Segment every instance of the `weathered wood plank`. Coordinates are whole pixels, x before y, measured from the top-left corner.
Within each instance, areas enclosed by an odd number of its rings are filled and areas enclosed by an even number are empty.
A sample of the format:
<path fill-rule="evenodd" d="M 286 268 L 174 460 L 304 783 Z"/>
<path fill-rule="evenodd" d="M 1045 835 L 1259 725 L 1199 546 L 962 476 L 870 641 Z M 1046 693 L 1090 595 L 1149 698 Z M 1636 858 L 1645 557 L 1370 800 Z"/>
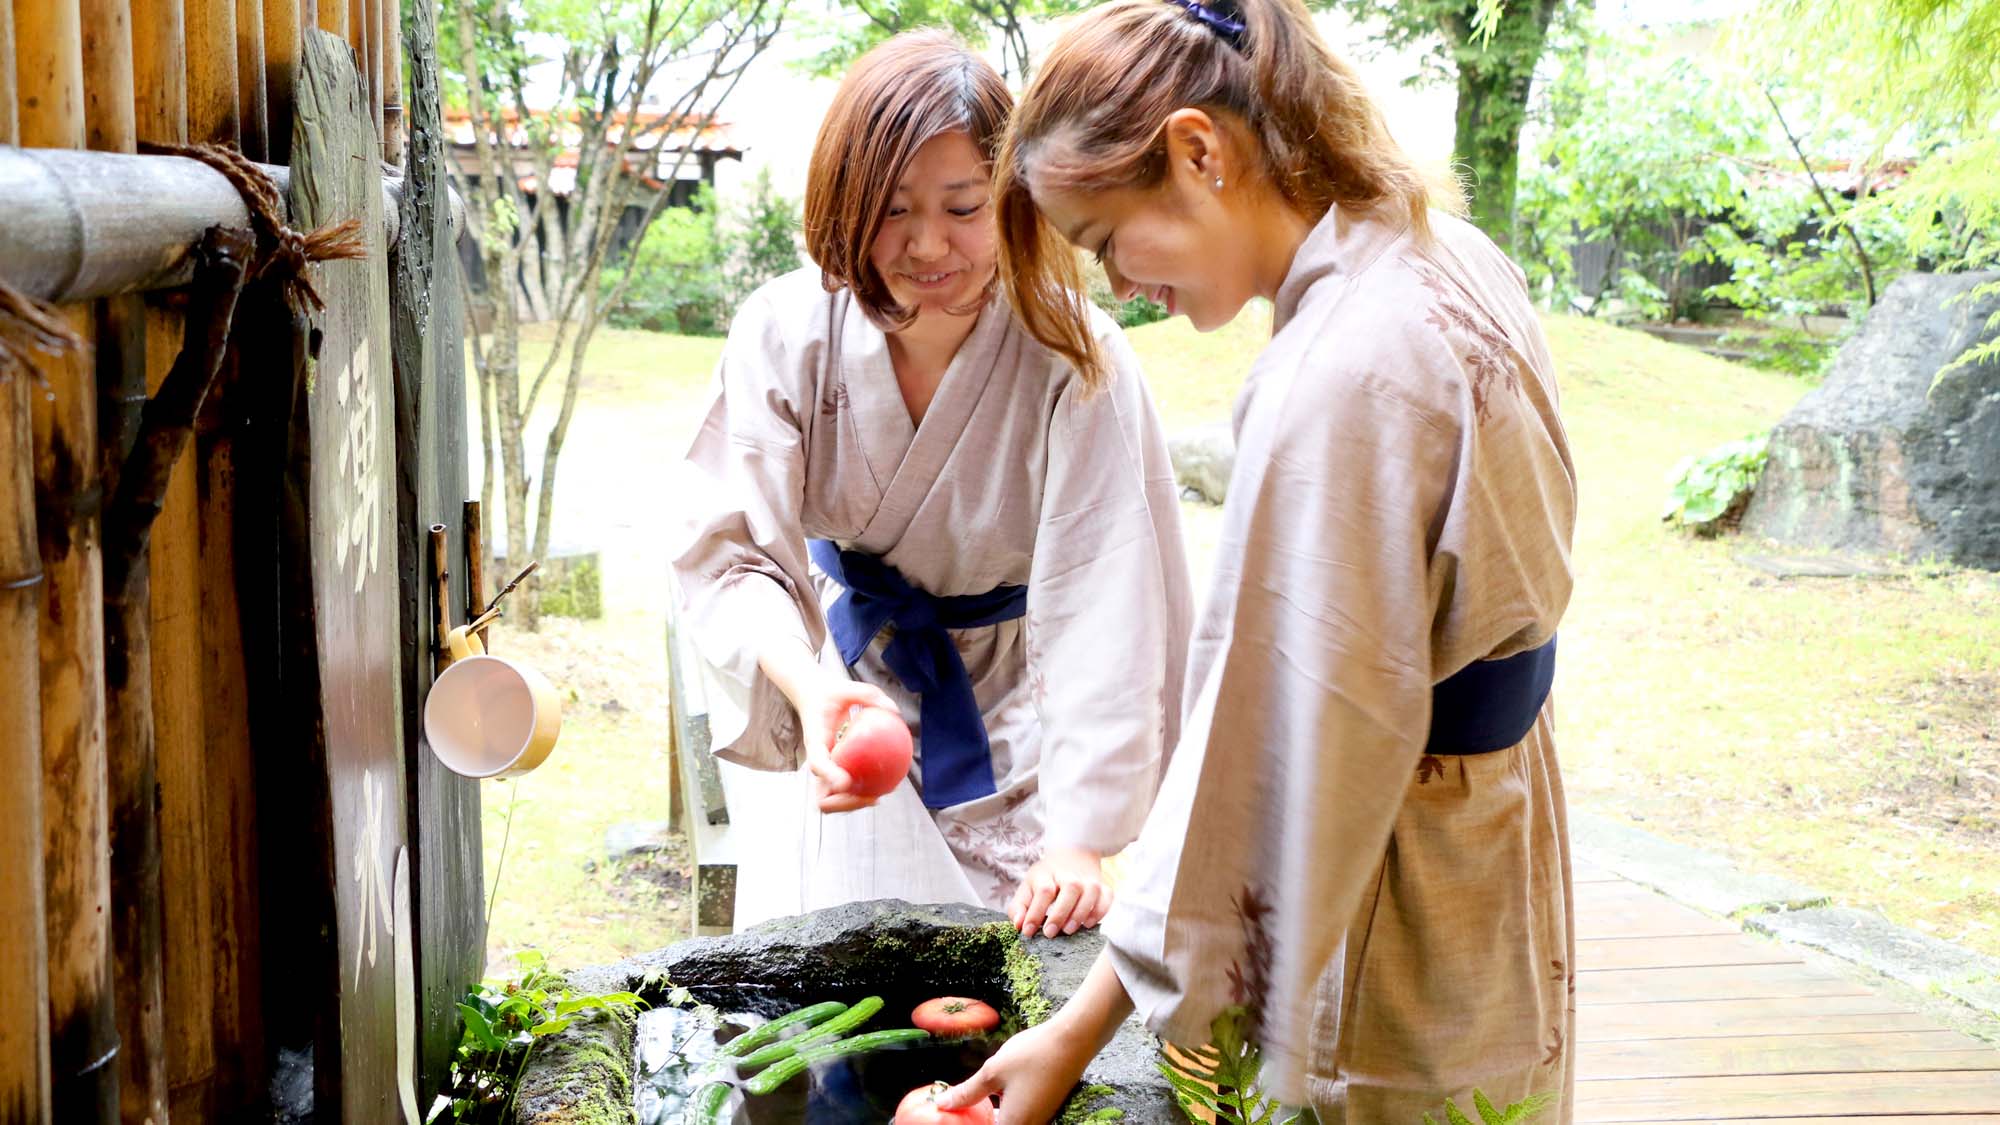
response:
<path fill-rule="evenodd" d="M 1579 942 L 1609 938 L 1650 938 L 1741 934 L 1736 926 L 1647 892 L 1650 898 L 1623 898 L 1606 902 L 1587 895 L 1587 891 L 1602 884 L 1578 885 L 1577 937 Z"/>
<path fill-rule="evenodd" d="M 1733 1036 L 1584 1043 L 1577 1052 L 1578 1080 L 1702 1077 L 1706 1076 L 1965 1070 L 2000 1071 L 2000 1051 L 1948 1029 L 1900 1032 L 1823 1033 L 1771 1036 Z"/>
<path fill-rule="evenodd" d="M 1870 991 L 1860 984 L 1799 964 L 1620 969 L 1579 972 L 1575 997 L 1579 1005 L 1658 1001 L 1749 1000 L 1779 998 L 1868 995 Z"/>
<path fill-rule="evenodd" d="M 396 937 L 410 926 L 410 904 L 393 893 L 408 837 L 402 732 L 395 478 L 394 387 L 377 139 L 350 52 L 330 35 L 306 35 L 299 74 L 293 152 L 292 204 L 297 225 L 309 228 L 348 218 L 360 218 L 370 253 L 361 261 L 326 263 L 315 271 L 327 308 L 316 319 L 322 338 L 310 401 L 313 580 L 334 836 L 339 1038 L 317 1042 L 318 1116 L 371 1125 L 416 1112 L 408 1082 L 416 1061 L 396 1022 L 399 1002 L 413 1005 L 414 969 L 396 964 Z"/>
<path fill-rule="evenodd" d="M 1886 1075 L 1870 1073 L 1703 1077 L 1672 1079 L 1615 1079 L 1579 1084 L 1577 1122 L 1720 1120 L 1819 1115 L 1849 1117 L 1868 1114 L 1987 1114 L 2000 1104 L 2000 1071 L 1925 1071 Z"/>
<path fill-rule="evenodd" d="M 1915 1030 L 1929 1029 L 1935 1025 L 1906 1006 L 1878 996 L 1849 996 L 1751 1000 L 1739 999 L 1597 1005 L 1578 1010 L 1578 1040 L 1584 1042 L 1681 1037 Z"/>
<path fill-rule="evenodd" d="M 1577 958 L 1579 970 L 1660 968 L 1678 966 L 1732 966 L 1802 962 L 1802 954 L 1774 942 L 1754 940 L 1740 935 L 1697 935 L 1655 938 L 1602 939 L 1578 942 Z"/>
<path fill-rule="evenodd" d="M 446 525 L 451 558 L 464 558 L 467 483 L 461 287 L 449 216 L 433 4 L 415 7 L 410 24 L 411 116 L 415 124 L 392 271 L 397 441 L 398 552 L 403 579 L 401 615 L 405 737 L 411 802 L 412 880 L 419 1007 L 417 1085 L 423 1101 L 445 1085 L 461 1028 L 456 1004 L 484 966 L 483 883 L 479 784 L 447 771 L 429 750 L 420 722 L 421 706 L 433 678 L 433 620 L 452 617 L 453 606 L 438 607 L 424 528 Z M 453 573 L 453 590 L 470 590 L 469 574 Z"/>
<path fill-rule="evenodd" d="M 38 392 L 32 372 L 0 370 L 0 777 L 26 780 L 0 787 L 0 949 L 9 950 L 13 970 L 0 974 L 0 1119 L 43 1125 L 51 1120 L 48 1025 L 49 1001 L 43 850 L 42 775 L 39 640 L 42 576 L 35 515 L 33 438 L 29 395 Z M 0 2 L 0 23 L 9 18 L 6 4 Z M 0 35 L 0 51 L 11 46 Z"/>

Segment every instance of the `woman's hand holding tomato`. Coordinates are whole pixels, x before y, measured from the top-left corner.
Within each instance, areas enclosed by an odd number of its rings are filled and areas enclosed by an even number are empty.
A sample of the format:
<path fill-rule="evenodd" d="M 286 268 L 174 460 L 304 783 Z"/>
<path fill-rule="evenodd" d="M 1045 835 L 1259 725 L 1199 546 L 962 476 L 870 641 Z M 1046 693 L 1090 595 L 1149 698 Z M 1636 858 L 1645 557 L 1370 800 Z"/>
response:
<path fill-rule="evenodd" d="M 940 1108 L 936 1103 L 937 1095 L 948 1088 L 947 1083 L 939 1082 L 910 1091 L 899 1104 L 891 1125 L 989 1125 L 996 1120 L 991 1101 L 976 1101 L 962 1109 L 948 1110 Z"/>
<path fill-rule="evenodd" d="M 1046 848 L 1042 858 L 1026 873 L 1009 906 L 1010 921 L 1024 937 L 1038 932 L 1048 938 L 1096 926 L 1111 909 L 1114 894 L 1102 875 L 1102 859 L 1097 853 L 1077 848 L 1053 846 Z"/>
<path fill-rule="evenodd" d="M 818 679 L 795 703 L 801 721 L 807 768 L 812 777 L 818 808 L 825 813 L 846 812 L 872 806 L 908 773 L 910 736 L 893 701 L 876 686 L 829 674 Z M 835 744 L 845 728 L 855 725 L 872 733 L 869 746 L 844 749 Z M 903 752 L 901 767 L 892 770 L 894 730 L 901 729 Z M 885 734 L 893 746 L 886 754 L 878 748 Z M 841 763 L 844 758 L 864 775 L 859 778 Z M 892 772 L 893 776 L 883 785 L 884 776 Z"/>

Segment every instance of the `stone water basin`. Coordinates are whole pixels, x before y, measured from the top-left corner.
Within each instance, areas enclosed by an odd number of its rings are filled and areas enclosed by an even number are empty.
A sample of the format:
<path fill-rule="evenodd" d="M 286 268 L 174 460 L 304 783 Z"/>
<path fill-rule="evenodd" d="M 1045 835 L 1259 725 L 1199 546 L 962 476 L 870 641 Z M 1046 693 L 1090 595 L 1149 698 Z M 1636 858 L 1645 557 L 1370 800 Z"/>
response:
<path fill-rule="evenodd" d="M 879 900 L 774 921 L 736 935 L 688 940 L 651 954 L 569 973 L 570 988 L 581 993 L 636 991 L 658 1006 L 634 1019 L 602 1017 L 579 1022 L 539 1046 L 527 1065 L 517 1103 L 517 1120 L 525 1125 L 680 1125 L 689 1076 L 716 1045 L 750 1024 L 820 1001 L 882 996 L 886 1006 L 863 1030 L 907 1027 L 911 1008 L 932 996 L 959 995 L 983 998 L 1003 1013 L 1000 1035 L 954 1044 L 928 1042 L 819 1067 L 765 1097 L 736 1103 L 734 1125 L 840 1125 L 887 1122 L 901 1093 L 929 1081 L 963 1079 L 1009 1031 L 1041 1022 L 1077 988 L 1102 945 L 1095 933 L 1023 942 L 998 912 L 958 905 L 923 906 Z M 1170 1125 L 1183 1119 L 1156 1064 L 1158 1043 L 1135 1023 L 1128 1023 L 1090 1069 L 1059 1121 L 1123 1121 L 1140 1125 Z M 738 1024 L 719 1031 L 662 1002 L 676 985 Z"/>

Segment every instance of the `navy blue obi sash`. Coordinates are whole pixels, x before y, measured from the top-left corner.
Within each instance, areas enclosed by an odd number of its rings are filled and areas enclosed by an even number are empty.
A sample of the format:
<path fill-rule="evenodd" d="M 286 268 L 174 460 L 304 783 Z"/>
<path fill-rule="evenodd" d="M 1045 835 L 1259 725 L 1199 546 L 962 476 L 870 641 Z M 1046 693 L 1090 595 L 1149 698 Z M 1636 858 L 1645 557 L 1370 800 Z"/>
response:
<path fill-rule="evenodd" d="M 1476 661 L 1433 687 L 1431 727 L 1425 753 L 1433 755 L 1469 755 L 1506 749 L 1519 743 L 1529 733 L 1552 687 L 1557 642 L 1553 635 L 1544 645 L 1498 660 Z"/>
<path fill-rule="evenodd" d="M 843 661 L 851 668 L 885 626 L 894 623 L 894 633 L 884 649 L 883 660 L 907 690 L 920 697 L 922 794 L 925 806 L 937 810 L 996 794 L 989 740 L 968 674 L 948 630 L 987 626 L 1025 615 L 1027 591 L 1025 586 L 1003 585 L 981 595 L 934 596 L 910 584 L 897 570 L 874 555 L 839 548 L 831 541 L 813 540 L 808 543 L 811 560 L 844 589 L 827 612 L 828 623 Z"/>

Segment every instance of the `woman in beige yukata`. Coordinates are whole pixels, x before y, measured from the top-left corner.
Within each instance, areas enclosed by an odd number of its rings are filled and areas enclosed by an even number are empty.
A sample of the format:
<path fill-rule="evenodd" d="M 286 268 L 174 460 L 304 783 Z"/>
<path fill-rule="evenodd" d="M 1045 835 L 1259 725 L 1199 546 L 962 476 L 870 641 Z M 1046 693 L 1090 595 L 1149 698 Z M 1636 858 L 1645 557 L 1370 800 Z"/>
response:
<path fill-rule="evenodd" d="M 1053 935 L 1095 925 L 1112 903 L 1100 862 L 1137 836 L 1177 733 L 1191 607 L 1175 484 L 1159 421 L 1118 327 L 1101 313 L 1086 322 L 1096 348 L 1087 376 L 1024 330 L 997 285 L 990 170 L 1012 97 L 993 67 L 942 32 L 900 35 L 859 59 L 840 86 L 814 147 L 805 202 L 805 238 L 813 266 L 766 284 L 736 313 L 721 362 L 716 396 L 673 489 L 684 516 L 673 564 L 684 618 L 707 664 L 714 752 L 743 767 L 725 773 L 739 853 L 737 924 L 855 900 L 961 901 L 1004 909 L 1022 931 Z M 879 802 L 855 794 L 828 747 L 855 706 L 897 711 L 917 736 L 917 759 L 906 782 Z"/>
<path fill-rule="evenodd" d="M 1543 1121 L 1571 1120 L 1574 948 L 1565 809 L 1548 698 L 1556 626 L 1568 600 L 1575 486 L 1550 357 L 1519 270 L 1480 232 L 1431 205 L 1449 203 L 1399 150 L 1353 71 L 1320 41 L 1300 0 L 1117 0 L 1077 16 L 1055 43 L 1018 108 L 995 172 L 1005 276 L 1023 321 L 1085 372 L 1104 360 L 1074 298 L 1045 278 L 1043 228 L 1100 257 L 1120 294 L 1138 290 L 1212 330 L 1258 295 L 1274 302 L 1273 338 L 1253 365 L 1235 406 L 1237 449 L 1215 577 L 1192 643 L 1183 735 L 1103 929 L 1108 946 L 1079 993 L 1050 1022 L 1015 1037 L 944 1106 L 999 1091 L 1001 1122 L 1047 1122 L 1119 1022 L 1133 1010 L 1169 1042 L 1201 1045 L 1219 1014 L 1242 1004 L 1270 1093 L 1329 1122 L 1413 1124 L 1479 1089 L 1496 1104 L 1553 1094 Z"/>

